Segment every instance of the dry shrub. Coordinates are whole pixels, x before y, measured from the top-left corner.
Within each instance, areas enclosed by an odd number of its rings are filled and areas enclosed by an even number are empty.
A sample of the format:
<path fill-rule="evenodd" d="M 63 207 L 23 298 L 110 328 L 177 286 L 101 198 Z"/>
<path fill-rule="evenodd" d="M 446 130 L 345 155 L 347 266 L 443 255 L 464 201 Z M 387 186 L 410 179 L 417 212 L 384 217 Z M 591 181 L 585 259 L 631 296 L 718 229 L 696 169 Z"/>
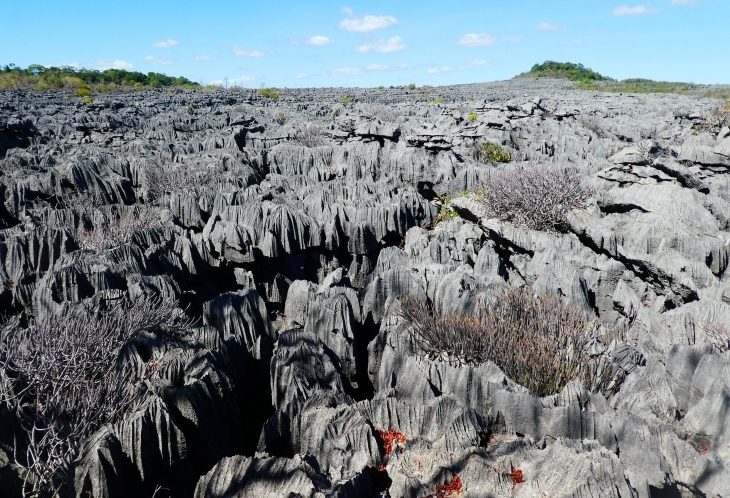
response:
<path fill-rule="evenodd" d="M 524 289 L 513 289 L 497 295 L 483 306 L 481 318 L 439 312 L 423 301 L 408 297 L 401 299 L 401 316 L 410 322 L 412 338 L 417 349 L 433 359 L 444 358 L 454 364 L 480 364 L 489 360 L 501 368 L 509 378 L 540 396 L 557 393 L 570 381 L 578 378 L 591 391 L 608 393 L 615 389 L 623 375 L 608 356 L 607 347 L 616 337 L 602 329 L 594 318 L 581 309 L 549 296 L 534 296 Z"/>
<path fill-rule="evenodd" d="M 321 128 L 309 125 L 306 128 L 296 131 L 293 138 L 294 141 L 303 146 L 311 148 L 321 146 L 326 144 L 324 133 Z"/>
<path fill-rule="evenodd" d="M 726 324 L 718 322 L 707 322 L 703 328 L 706 337 L 706 341 L 710 343 L 717 352 L 722 353 L 730 350 L 730 331 Z"/>
<path fill-rule="evenodd" d="M 601 123 L 598 117 L 594 116 L 587 116 L 579 118 L 580 124 L 585 128 L 590 131 L 594 133 L 598 138 L 604 138 L 608 137 L 608 133 Z"/>
<path fill-rule="evenodd" d="M 585 186 L 575 169 L 563 167 L 521 168 L 494 175 L 482 183 L 483 194 L 482 199 L 489 216 L 534 230 L 553 232 L 567 232 L 569 228 L 567 214 L 572 209 L 583 207 L 592 193 L 591 189 Z"/>
<path fill-rule="evenodd" d="M 705 131 L 717 135 L 723 127 L 730 126 L 730 102 L 726 102 L 718 107 L 697 124 L 694 126 L 701 131 Z"/>
<path fill-rule="evenodd" d="M 174 301 L 151 297 L 142 297 L 133 302 L 124 300 L 112 305 L 87 306 L 61 317 L 48 318 L 22 330 L 17 323 L 8 323 L 0 332 L 0 397 L 4 406 L 14 413 L 27 438 L 25 454 L 14 454 L 17 464 L 26 469 L 25 494 L 45 495 L 60 487 L 68 475 L 85 439 L 102 426 L 119 420 L 134 397 L 132 374 L 118 362 L 120 351 L 139 330 L 187 330 L 191 325 Z"/>
<path fill-rule="evenodd" d="M 83 231 L 79 245 L 81 249 L 99 252 L 131 242 L 133 236 L 140 230 L 148 229 L 160 225 L 159 214 L 150 208 L 136 209 L 131 215 L 126 214 L 112 213 L 109 218 L 101 217 L 95 222 L 95 226 L 91 229 Z"/>
<path fill-rule="evenodd" d="M 403 113 L 400 111 L 389 106 L 383 105 L 374 105 L 365 109 L 364 112 L 375 118 L 388 123 L 400 123 L 403 118 Z"/>
<path fill-rule="evenodd" d="M 185 190 L 196 192 L 199 188 L 211 185 L 217 182 L 222 172 L 222 168 L 212 167 L 190 167 L 183 165 L 164 168 L 162 166 L 152 167 L 146 167 L 144 174 L 144 181 L 146 189 L 146 201 L 151 202 L 157 200 L 165 193 Z"/>

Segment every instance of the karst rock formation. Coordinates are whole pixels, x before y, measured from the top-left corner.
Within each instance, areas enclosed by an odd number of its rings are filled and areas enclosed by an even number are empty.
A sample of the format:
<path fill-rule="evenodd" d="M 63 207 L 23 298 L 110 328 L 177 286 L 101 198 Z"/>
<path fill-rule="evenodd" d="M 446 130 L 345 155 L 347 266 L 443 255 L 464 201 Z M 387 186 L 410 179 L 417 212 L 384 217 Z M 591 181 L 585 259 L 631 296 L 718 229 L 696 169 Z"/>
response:
<path fill-rule="evenodd" d="M 96 96 L 90 105 L 67 93 L 6 91 L 0 94 L 0 300 L 6 330 L 105 300 L 153 295 L 176 300 L 194 323 L 188 336 L 163 341 L 151 332 L 141 334 L 122 352 L 144 393 L 116 420 L 98 429 L 83 445 L 60 495 L 72 497 L 444 497 L 730 497 L 730 354 L 721 341 L 730 328 L 730 128 L 711 122 L 719 101 L 683 95 L 638 95 L 589 92 L 555 80 L 515 80 L 507 82 L 413 90 L 405 88 L 284 90 L 276 101 L 245 90 L 145 90 Z M 574 380 L 557 394 L 539 398 L 506 376 L 496 362 L 459 364 L 421 354 L 396 306 L 403 295 L 425 299 L 439 310 L 471 315 L 482 298 L 509 287 L 522 287 L 569 301 L 595 314 L 605 327 L 621 327 L 626 337 L 613 353 L 627 375 L 613 394 L 604 396 Z M 539 232 L 487 217 L 476 193 L 484 181 L 509 169 L 574 167 L 593 193 L 584 207 L 570 211 L 568 233 Z M 23 481 L 12 414 L 0 410 L 0 496 L 19 496 Z M 513 159 L 508 165 L 483 162 L 472 152 L 485 140 L 502 146 Z M 446 206 L 453 215 L 439 218 Z"/>

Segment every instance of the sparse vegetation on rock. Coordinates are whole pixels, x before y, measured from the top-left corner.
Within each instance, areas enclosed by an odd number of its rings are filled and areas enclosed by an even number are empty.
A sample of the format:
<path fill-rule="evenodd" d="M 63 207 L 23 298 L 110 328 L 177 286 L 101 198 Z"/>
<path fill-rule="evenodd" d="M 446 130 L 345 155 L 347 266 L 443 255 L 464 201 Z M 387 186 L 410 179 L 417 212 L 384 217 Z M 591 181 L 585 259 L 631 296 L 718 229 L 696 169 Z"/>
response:
<path fill-rule="evenodd" d="M 482 191 L 481 200 L 490 216 L 505 221 L 534 230 L 554 232 L 565 232 L 568 228 L 567 215 L 570 210 L 584 206 L 592 191 L 586 187 L 575 169 L 566 167 L 535 166 L 530 168 L 522 167 L 495 174 L 482 183 Z"/>
<path fill-rule="evenodd" d="M 606 349 L 616 336 L 602 332 L 596 319 L 573 305 L 566 305 L 562 300 L 547 296 L 534 296 L 525 289 L 512 289 L 495 295 L 480 308 L 477 316 L 462 316 L 455 313 L 443 313 L 417 298 L 405 297 L 400 300 L 400 315 L 411 323 L 411 332 L 416 348 L 433 359 L 443 359 L 454 364 L 479 364 L 489 361 L 496 363 L 508 377 L 539 396 L 551 395 L 561 391 L 568 382 L 577 379 L 590 389 L 600 392 L 616 387 L 616 372 L 607 356 L 592 354 L 588 346 L 597 340 L 603 341 Z"/>

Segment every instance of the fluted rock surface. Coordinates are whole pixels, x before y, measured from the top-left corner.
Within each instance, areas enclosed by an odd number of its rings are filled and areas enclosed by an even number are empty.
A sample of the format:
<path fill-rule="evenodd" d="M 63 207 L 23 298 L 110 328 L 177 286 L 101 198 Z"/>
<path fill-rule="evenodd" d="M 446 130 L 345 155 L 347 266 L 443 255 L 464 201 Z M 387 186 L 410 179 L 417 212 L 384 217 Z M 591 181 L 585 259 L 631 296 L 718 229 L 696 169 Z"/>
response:
<path fill-rule="evenodd" d="M 0 92 L 0 314 L 8 316 L 1 337 L 40 321 L 126 299 L 161 298 L 176 301 L 191 325 L 184 333 L 141 326 L 119 355 L 137 395 L 124 412 L 84 441 L 59 489 L 62 496 L 275 497 L 580 496 L 584 497 L 727 496 L 730 489 L 730 351 L 730 171 L 730 122 L 716 124 L 709 118 L 720 103 L 687 95 L 618 95 L 579 91 L 566 81 L 518 81 L 436 88 L 440 105 L 423 89 L 289 89 L 276 102 L 251 91 L 150 90 L 94 97 L 90 105 L 64 93 Z M 622 375 L 610 392 L 596 393 L 574 380 L 555 395 L 538 397 L 506 375 L 505 357 L 474 364 L 422 354 L 398 308 L 401 297 L 423 298 L 439 312 L 478 316 L 495 293 L 519 287 L 574 303 L 622 336 L 605 351 Z M 483 204 L 483 182 L 509 172 L 563 166 L 574 168 L 591 193 L 581 208 L 569 211 L 565 233 L 538 231 L 493 218 Z M 0 406 L 0 489 L 18 497 L 23 479 L 23 433 L 13 415 Z M 499 145 L 510 155 L 511 164 L 487 163 L 478 149 L 484 141 Z"/>

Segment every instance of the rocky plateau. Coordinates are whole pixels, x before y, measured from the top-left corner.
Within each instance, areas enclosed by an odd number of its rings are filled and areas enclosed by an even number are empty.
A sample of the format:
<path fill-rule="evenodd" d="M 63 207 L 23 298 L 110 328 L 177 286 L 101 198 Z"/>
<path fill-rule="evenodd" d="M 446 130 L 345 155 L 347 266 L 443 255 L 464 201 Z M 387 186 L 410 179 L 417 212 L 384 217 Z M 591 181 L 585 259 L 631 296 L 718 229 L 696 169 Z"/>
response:
<path fill-rule="evenodd" d="M 80 497 L 449 497 L 730 497 L 730 122 L 712 121 L 722 103 L 693 96 L 616 94 L 583 91 L 564 81 L 519 79 L 505 82 L 424 89 L 288 89 L 276 101 L 247 90 L 148 90 L 97 96 L 89 105 L 64 92 L 0 92 L 0 307 L 6 331 L 106 300 L 155 296 L 175 300 L 194 324 L 187 336 L 170 341 L 142 332 L 122 353 L 145 392 L 119 419 L 102 427 L 84 443 L 60 495 Z M 409 324 L 395 311 L 400 296 L 421 297 L 440 310 L 470 315 L 483 297 L 515 286 L 575 303 L 625 334 L 612 353 L 627 375 L 611 396 L 592 392 L 575 380 L 556 395 L 537 397 L 507 377 L 497 363 L 458 364 L 421 355 L 410 339 Z M 487 217 L 477 193 L 483 181 L 513 168 L 574 167 L 593 192 L 588 204 L 569 213 L 569 233 L 537 232 Z M 0 496 L 22 495 L 23 477 L 13 414 L 0 408 Z M 513 159 L 508 165 L 479 161 L 472 151 L 485 140 L 501 145 Z"/>

